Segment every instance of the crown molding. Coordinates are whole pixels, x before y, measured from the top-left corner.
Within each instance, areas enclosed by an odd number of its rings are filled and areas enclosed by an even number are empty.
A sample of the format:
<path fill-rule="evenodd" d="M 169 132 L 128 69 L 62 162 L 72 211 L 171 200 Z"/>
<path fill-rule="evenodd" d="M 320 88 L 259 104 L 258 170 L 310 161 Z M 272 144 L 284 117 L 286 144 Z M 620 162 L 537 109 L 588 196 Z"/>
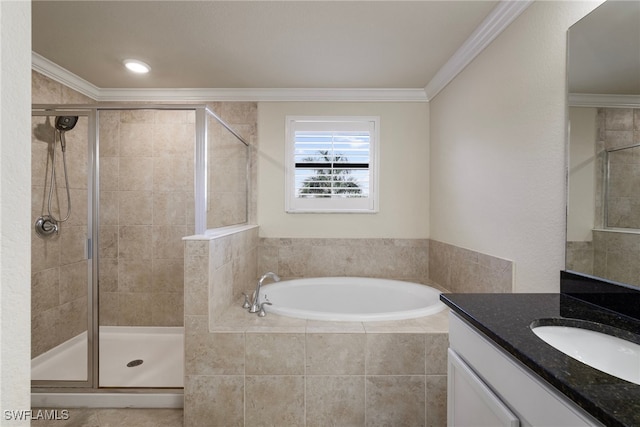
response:
<path fill-rule="evenodd" d="M 267 102 L 300 101 L 354 102 L 428 102 L 424 89 L 364 89 L 318 88 L 252 88 L 248 89 L 236 88 L 176 88 L 174 89 L 101 89 L 99 101 L 195 101 L 200 102 L 223 101 L 263 101 Z"/>
<path fill-rule="evenodd" d="M 32 51 L 32 69 L 56 81 L 89 97 L 98 101 L 101 89 L 76 75 L 37 53 Z"/>
<path fill-rule="evenodd" d="M 629 108 L 640 108 L 640 95 L 625 95 L 603 94 L 588 94 L 570 93 L 568 96 L 568 105 L 571 107 L 605 107 L 622 108 L 620 107 Z"/>
<path fill-rule="evenodd" d="M 436 74 L 427 85 L 425 88 L 426 95 L 428 100 L 434 99 L 441 90 L 449 83 L 478 55 L 522 13 L 533 3 L 533 0 L 502 0 L 476 29 Z"/>

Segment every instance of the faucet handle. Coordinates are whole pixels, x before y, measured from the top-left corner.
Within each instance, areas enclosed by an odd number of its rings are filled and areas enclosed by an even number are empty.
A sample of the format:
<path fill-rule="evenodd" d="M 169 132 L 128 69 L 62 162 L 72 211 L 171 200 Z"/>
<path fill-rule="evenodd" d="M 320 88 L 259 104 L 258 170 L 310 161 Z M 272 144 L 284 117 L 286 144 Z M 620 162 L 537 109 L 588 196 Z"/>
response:
<path fill-rule="evenodd" d="M 244 301 L 241 308 L 248 309 L 251 307 L 251 303 L 249 300 L 249 296 L 247 293 L 243 292 L 242 293 L 243 297 L 244 295 Z"/>
<path fill-rule="evenodd" d="M 267 305 L 272 305 L 272 303 L 267 301 L 264 302 L 260 304 L 260 309 L 258 313 L 259 318 L 260 317 L 264 317 L 266 316 L 266 312 L 264 306 Z"/>

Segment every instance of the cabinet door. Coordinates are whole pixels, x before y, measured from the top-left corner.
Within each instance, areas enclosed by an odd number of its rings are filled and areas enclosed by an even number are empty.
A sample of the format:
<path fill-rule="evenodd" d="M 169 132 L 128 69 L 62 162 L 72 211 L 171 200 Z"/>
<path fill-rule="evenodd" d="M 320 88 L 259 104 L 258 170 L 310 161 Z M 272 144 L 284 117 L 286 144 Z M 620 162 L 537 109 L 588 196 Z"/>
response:
<path fill-rule="evenodd" d="M 448 427 L 496 427 L 500 426 L 515 427 L 521 426 L 519 420 L 510 410 L 475 373 L 453 350 L 448 349 Z"/>

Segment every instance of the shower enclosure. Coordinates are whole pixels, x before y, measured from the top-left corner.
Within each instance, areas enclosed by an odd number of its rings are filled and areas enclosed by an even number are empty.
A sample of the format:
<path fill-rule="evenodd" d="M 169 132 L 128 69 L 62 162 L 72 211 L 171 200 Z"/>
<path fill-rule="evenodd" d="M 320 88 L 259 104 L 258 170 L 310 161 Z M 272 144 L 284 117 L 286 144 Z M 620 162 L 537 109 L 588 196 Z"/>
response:
<path fill-rule="evenodd" d="M 206 229 L 248 222 L 249 143 L 206 105 L 109 105 L 34 105 L 32 115 L 32 302 L 32 384 L 35 391 L 105 390 L 114 391 L 163 391 L 180 389 L 183 385 L 183 236 L 206 233 Z M 78 117 L 72 129 L 64 128 L 66 117 Z"/>

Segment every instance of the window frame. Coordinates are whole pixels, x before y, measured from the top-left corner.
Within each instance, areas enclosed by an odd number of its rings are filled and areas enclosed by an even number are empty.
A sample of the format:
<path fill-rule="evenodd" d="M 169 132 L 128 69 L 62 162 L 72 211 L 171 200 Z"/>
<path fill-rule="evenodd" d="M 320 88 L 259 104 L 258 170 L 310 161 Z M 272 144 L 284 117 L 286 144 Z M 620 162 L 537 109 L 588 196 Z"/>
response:
<path fill-rule="evenodd" d="M 285 173 L 285 212 L 290 213 L 377 213 L 379 204 L 379 187 L 378 183 L 379 171 L 379 150 L 380 116 L 286 116 Z M 296 172 L 295 153 L 296 143 L 295 138 L 296 132 L 302 130 L 339 130 L 356 130 L 361 131 L 366 129 L 369 133 L 369 197 L 344 197 L 308 198 L 296 197 Z"/>

